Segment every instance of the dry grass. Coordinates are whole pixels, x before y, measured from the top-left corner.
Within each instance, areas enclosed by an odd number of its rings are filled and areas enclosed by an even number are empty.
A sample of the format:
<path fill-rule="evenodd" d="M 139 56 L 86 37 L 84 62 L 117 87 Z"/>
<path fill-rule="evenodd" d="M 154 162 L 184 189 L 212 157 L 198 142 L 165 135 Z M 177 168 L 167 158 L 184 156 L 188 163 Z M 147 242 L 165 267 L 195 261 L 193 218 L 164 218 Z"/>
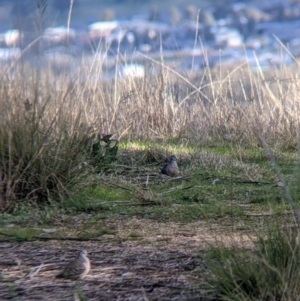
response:
<path fill-rule="evenodd" d="M 262 141 L 276 148 L 296 148 L 299 125 L 299 103 L 298 99 L 299 81 L 297 71 L 286 68 L 271 71 L 266 75 L 260 72 L 254 74 L 248 66 L 240 66 L 233 68 L 218 67 L 214 69 L 206 68 L 202 74 L 181 74 L 167 66 L 163 61 L 158 62 L 148 58 L 154 68 L 147 67 L 144 78 L 120 77 L 117 69 L 113 80 L 102 80 L 105 61 L 97 51 L 91 63 L 86 57 L 71 73 L 66 71 L 57 76 L 49 69 L 34 69 L 19 61 L 13 62 L 13 68 L 8 68 L 1 78 L 0 97 L 0 110 L 1 124 L 0 137 L 1 171 L 2 183 L 0 187 L 2 208 L 9 199 L 34 199 L 39 201 L 41 197 L 48 200 L 63 199 L 70 189 L 81 187 L 82 179 L 93 173 L 81 166 L 88 159 L 87 140 L 100 133 L 114 133 L 118 139 L 163 141 L 171 139 L 185 139 L 187 143 L 204 145 L 214 140 L 228 140 L 233 143 L 247 145 L 262 145 Z M 154 161 L 158 158 L 149 158 Z M 122 60 L 118 58 L 117 63 Z"/>
<path fill-rule="evenodd" d="M 3 75 L 1 93 L 1 114 L 7 121 L 13 118 L 24 119 L 24 101 L 27 99 L 38 107 L 43 108 L 47 116 L 48 126 L 57 114 L 64 116 L 67 128 L 71 130 L 79 124 L 91 130 L 117 133 L 117 137 L 127 137 L 149 139 L 165 138 L 187 136 L 190 140 L 209 139 L 215 136 L 230 140 L 259 143 L 258 133 L 285 145 L 295 145 L 295 138 L 298 132 L 299 112 L 298 96 L 299 84 L 297 71 L 288 69 L 270 71 L 268 76 L 261 73 L 253 74 L 249 66 L 241 66 L 229 71 L 226 67 L 218 67 L 213 70 L 208 68 L 201 74 L 180 74 L 173 70 L 162 62 L 151 62 L 157 67 L 150 71 L 150 66 L 143 78 L 121 78 L 117 76 L 112 80 L 101 80 L 104 61 L 95 59 L 101 54 L 97 53 L 93 61 L 84 60 L 73 77 L 67 71 L 58 78 L 47 69 L 37 71 L 20 66 L 13 71 L 13 78 Z"/>

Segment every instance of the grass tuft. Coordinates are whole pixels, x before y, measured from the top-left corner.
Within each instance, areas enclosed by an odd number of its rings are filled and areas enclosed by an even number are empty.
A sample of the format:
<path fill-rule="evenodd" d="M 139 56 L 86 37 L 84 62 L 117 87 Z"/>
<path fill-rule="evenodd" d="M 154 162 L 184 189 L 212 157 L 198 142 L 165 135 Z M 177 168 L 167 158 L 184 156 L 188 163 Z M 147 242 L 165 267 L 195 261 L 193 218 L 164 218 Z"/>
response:
<path fill-rule="evenodd" d="M 282 228 L 278 220 L 275 224 L 273 220 L 269 225 L 265 235 L 258 234 L 257 239 L 254 243 L 254 250 L 228 249 L 224 247 L 215 248 L 208 256 L 208 264 L 213 274 L 207 277 L 208 281 L 222 296 L 226 300 L 296 300 L 300 293 L 299 276 L 300 278 L 300 248 L 297 231 L 291 231 L 291 229 Z"/>

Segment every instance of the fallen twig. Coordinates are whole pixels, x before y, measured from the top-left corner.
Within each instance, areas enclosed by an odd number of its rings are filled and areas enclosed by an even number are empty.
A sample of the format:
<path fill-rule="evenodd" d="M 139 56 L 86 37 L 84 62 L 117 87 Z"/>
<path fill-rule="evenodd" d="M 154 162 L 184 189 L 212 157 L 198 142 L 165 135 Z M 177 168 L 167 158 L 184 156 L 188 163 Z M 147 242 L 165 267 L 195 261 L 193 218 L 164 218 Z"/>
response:
<path fill-rule="evenodd" d="M 31 279 L 36 276 L 44 265 L 43 263 L 37 267 L 36 271 L 32 273 L 32 271 L 29 275 L 30 280 Z"/>

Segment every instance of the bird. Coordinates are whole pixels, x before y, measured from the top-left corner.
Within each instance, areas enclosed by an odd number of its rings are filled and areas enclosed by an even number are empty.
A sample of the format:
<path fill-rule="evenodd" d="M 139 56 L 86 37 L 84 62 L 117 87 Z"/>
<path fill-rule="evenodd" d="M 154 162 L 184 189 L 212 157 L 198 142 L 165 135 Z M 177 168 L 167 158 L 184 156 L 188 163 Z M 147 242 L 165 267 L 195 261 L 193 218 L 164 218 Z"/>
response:
<path fill-rule="evenodd" d="M 58 278 L 65 278 L 75 280 L 79 279 L 83 279 L 89 272 L 90 270 L 90 261 L 88 257 L 87 256 L 87 251 L 85 250 L 81 250 L 78 254 L 76 258 L 72 260 L 68 263 L 67 264 L 61 272 L 61 273 L 56 276 Z"/>
<path fill-rule="evenodd" d="M 169 162 L 162 167 L 161 169 L 161 173 L 169 176 L 174 177 L 178 175 L 179 173 L 179 169 L 176 161 L 177 161 L 178 157 L 177 159 L 176 155 L 172 155 L 170 158 Z"/>
<path fill-rule="evenodd" d="M 114 137 L 114 134 L 107 134 L 103 133 L 101 134 L 102 138 L 99 140 L 101 140 L 108 144 L 108 142 L 109 144 L 113 135 Z"/>
<path fill-rule="evenodd" d="M 25 109 L 26 111 L 30 111 L 32 109 L 33 105 L 34 104 L 30 103 L 30 102 L 27 98 L 24 103 Z"/>

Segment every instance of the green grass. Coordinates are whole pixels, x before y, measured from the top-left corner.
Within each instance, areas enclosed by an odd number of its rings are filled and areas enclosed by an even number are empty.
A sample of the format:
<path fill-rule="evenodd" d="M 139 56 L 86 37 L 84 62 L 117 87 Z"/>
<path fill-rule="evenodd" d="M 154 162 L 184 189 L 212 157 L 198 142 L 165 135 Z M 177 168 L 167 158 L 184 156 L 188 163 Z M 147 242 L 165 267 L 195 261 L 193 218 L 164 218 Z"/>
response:
<path fill-rule="evenodd" d="M 138 241 L 136 240 L 141 240 L 142 238 L 142 236 L 138 233 L 134 232 L 130 232 L 132 233 L 129 233 L 128 238 L 129 240 Z"/>
<path fill-rule="evenodd" d="M 57 206 L 44 207 L 44 224 L 51 223 L 52 218 L 61 211 L 67 214 L 84 212 L 94 215 L 99 219 L 110 218 L 121 215 L 142 217 L 167 221 L 190 222 L 205 218 L 221 218 L 227 216 L 242 218 L 250 211 L 268 211 L 271 207 L 275 212 L 286 211 L 289 207 L 285 204 L 283 188 L 276 186 L 276 176 L 268 161 L 263 155 L 263 150 L 238 147 L 234 149 L 230 143 L 215 147 L 203 148 L 192 146 L 180 148 L 177 144 L 169 145 L 166 149 L 159 143 L 142 142 L 129 142 L 120 144 L 120 148 L 118 161 L 113 164 L 113 173 L 99 176 L 98 184 L 94 184 L 85 188 L 75 197 L 68 199 Z M 183 178 L 176 180 L 165 177 L 161 177 L 158 172 L 159 161 L 149 164 L 145 158 L 138 162 L 133 161 L 137 151 L 147 151 L 152 154 L 154 158 L 160 158 L 165 151 L 169 154 L 175 153 L 181 158 L 178 162 Z M 40 209 L 32 209 L 32 207 L 21 206 L 12 217 L 5 213 L 2 216 L 2 223 L 10 223 L 26 221 L 26 215 L 31 219 L 35 214 L 37 220 L 41 219 Z M 294 177 L 295 161 L 295 154 L 289 151 L 282 151 L 277 156 L 280 167 L 288 179 Z M 158 175 L 149 179 L 147 188 L 145 191 L 139 176 L 154 173 Z M 130 167 L 127 171 L 126 166 Z"/>
<path fill-rule="evenodd" d="M 300 272 L 299 268 L 300 258 L 300 249 L 297 240 L 297 232 L 282 228 L 281 222 L 276 219 L 268 223 L 268 227 L 265 233 L 257 233 L 258 239 L 253 242 L 255 246 L 255 250 L 243 250 L 236 248 L 226 248 L 220 245 L 212 249 L 206 255 L 207 263 L 211 273 L 206 275 L 208 282 L 217 290 L 224 300 L 291 300 L 297 300 L 300 292 L 299 280 Z"/>
<path fill-rule="evenodd" d="M 106 216 L 123 215 L 154 219 L 161 221 L 192 222 L 202 219 L 216 219 L 228 216 L 245 219 L 249 212 L 272 211 L 279 214 L 286 212 L 289 208 L 284 199 L 284 192 L 282 188 L 277 186 L 276 176 L 261 148 L 243 148 L 239 145 L 235 150 L 231 144 L 206 148 L 200 148 L 193 146 L 180 148 L 177 144 L 173 145 L 169 144 L 168 148 L 164 148 L 161 143 L 149 143 L 142 142 L 125 143 L 119 147 L 125 152 L 121 156 L 122 164 L 126 164 L 128 160 L 136 155 L 136 150 L 142 150 L 151 153 L 153 158 L 161 158 L 162 153 L 175 153 L 180 156 L 179 165 L 184 178 L 176 181 L 161 179 L 159 175 L 149 180 L 148 189 L 155 201 L 151 206 L 138 206 L 122 205 L 122 200 L 126 202 L 141 204 L 143 200 L 135 192 L 143 191 L 139 186 L 125 181 L 132 181 L 135 172 L 130 173 L 130 177 L 125 174 L 121 185 L 124 189 L 116 187 L 110 187 L 108 193 L 100 187 L 93 187 L 94 196 L 99 192 L 99 198 L 106 193 Z M 287 178 L 294 176 L 295 153 L 282 151 L 277 155 L 279 164 Z M 149 172 L 157 172 L 157 163 L 149 164 L 146 159 L 138 165 Z M 133 165 L 131 160 L 129 164 Z"/>
<path fill-rule="evenodd" d="M 22 228 L 16 227 L 9 229 L 1 229 L 0 234 L 0 236 L 14 240 L 20 241 L 24 241 L 32 239 L 35 236 L 39 235 L 41 232 L 41 230 L 34 229 L 30 228 Z"/>
<path fill-rule="evenodd" d="M 115 233 L 115 231 L 108 229 L 91 229 L 90 227 L 86 227 L 86 225 L 82 228 L 86 229 L 84 231 L 80 233 L 79 237 L 82 238 L 89 239 L 94 238 L 98 238 L 104 235 L 114 235 Z M 95 227 L 94 223 L 92 226 Z M 91 223 L 88 224 L 91 225 Z"/>
<path fill-rule="evenodd" d="M 130 195 L 124 191 L 120 189 L 116 189 L 104 187 L 99 186 L 88 187 L 74 198 L 69 199 L 64 202 L 60 207 L 68 212 L 88 212 L 105 211 L 110 210 L 114 201 L 120 201 L 120 200 L 124 201 L 130 199 Z"/>

